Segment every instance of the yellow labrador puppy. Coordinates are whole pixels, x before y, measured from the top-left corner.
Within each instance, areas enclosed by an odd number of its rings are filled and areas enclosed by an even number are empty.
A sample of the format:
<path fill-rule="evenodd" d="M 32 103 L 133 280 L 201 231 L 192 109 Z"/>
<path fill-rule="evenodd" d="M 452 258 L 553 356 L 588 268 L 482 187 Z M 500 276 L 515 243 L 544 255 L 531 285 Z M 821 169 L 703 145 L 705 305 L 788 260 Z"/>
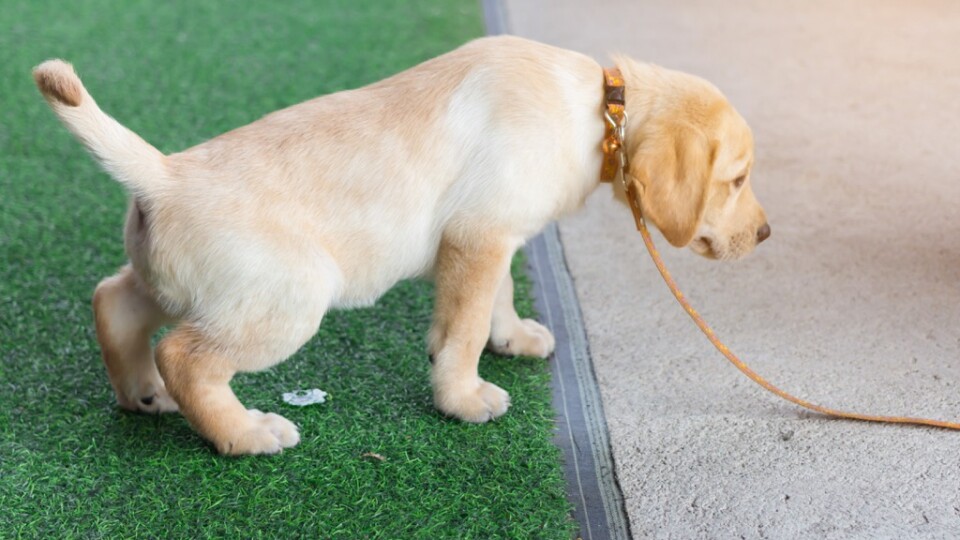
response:
<path fill-rule="evenodd" d="M 598 185 L 601 159 L 603 82 L 601 65 L 583 55 L 510 36 L 481 39 L 370 86 L 314 99 L 277 112 L 180 153 L 165 155 L 101 111 L 67 62 L 52 59 L 34 69 L 35 82 L 57 116 L 131 196 L 124 242 L 131 263 L 99 284 L 93 297 L 97 334 L 109 376 L 121 407 L 149 412 L 181 411 L 191 425 L 223 454 L 275 453 L 299 443 L 298 427 L 279 415 L 245 409 L 228 386 L 236 372 L 262 370 L 283 361 L 312 337 L 328 309 L 369 305 L 401 279 L 427 275 L 435 281 L 437 301 L 429 338 L 435 404 L 444 414 L 471 422 L 485 422 L 505 413 L 510 403 L 508 392 L 478 377 L 478 359 L 485 346 L 501 354 L 547 357 L 555 346 L 552 334 L 536 321 L 520 319 L 513 306 L 513 285 L 508 269 L 513 253 L 550 221 L 578 208 Z M 716 88 L 699 78 L 622 58 L 616 61 L 625 76 L 632 178 L 643 186 L 645 213 L 671 243 L 720 260 L 745 255 L 769 233 L 764 214 L 751 192 L 752 136 L 747 125 Z M 165 324 L 177 325 L 152 352 L 152 334 Z"/>

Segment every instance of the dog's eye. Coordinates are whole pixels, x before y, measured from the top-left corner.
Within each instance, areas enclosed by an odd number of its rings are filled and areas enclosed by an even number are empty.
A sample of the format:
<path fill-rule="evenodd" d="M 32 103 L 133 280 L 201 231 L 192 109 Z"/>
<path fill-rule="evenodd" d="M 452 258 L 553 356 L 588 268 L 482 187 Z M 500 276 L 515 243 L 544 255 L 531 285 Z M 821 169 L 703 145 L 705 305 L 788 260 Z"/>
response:
<path fill-rule="evenodd" d="M 746 179 L 746 175 L 738 177 L 736 180 L 734 180 L 733 184 L 736 189 L 738 189 L 742 186 Z"/>

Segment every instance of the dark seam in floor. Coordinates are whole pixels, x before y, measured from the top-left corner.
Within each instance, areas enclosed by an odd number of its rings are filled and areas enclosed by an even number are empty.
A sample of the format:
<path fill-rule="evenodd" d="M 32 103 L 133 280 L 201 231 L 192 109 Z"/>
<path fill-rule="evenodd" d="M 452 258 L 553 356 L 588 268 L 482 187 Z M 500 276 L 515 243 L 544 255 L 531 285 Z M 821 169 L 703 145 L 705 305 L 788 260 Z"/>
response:
<path fill-rule="evenodd" d="M 553 406 L 557 415 L 554 442 L 562 451 L 568 499 L 574 508 L 573 517 L 581 528 L 578 537 L 585 540 L 628 539 L 632 537 L 621 491 L 616 477 L 607 427 L 578 302 L 564 256 L 557 225 L 552 223 L 539 235 L 530 241 L 525 248 L 533 287 L 535 306 L 541 319 L 556 337 L 556 350 L 550 359 Z M 488 35 L 510 34 L 507 14 L 501 0 L 481 0 Z"/>

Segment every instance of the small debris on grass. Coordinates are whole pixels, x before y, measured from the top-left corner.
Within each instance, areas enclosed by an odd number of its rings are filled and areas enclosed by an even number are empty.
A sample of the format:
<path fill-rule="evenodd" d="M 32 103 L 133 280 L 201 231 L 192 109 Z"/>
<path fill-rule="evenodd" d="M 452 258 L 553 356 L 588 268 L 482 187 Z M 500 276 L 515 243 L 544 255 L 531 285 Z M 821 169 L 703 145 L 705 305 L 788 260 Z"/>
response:
<path fill-rule="evenodd" d="M 283 401 L 291 405 L 298 406 L 306 406 L 319 403 L 324 403 L 328 394 L 320 389 L 315 388 L 308 390 L 298 390 L 291 392 L 285 393 L 282 395 Z"/>
<path fill-rule="evenodd" d="M 362 458 L 370 458 L 378 460 L 382 462 L 383 461 L 387 461 L 385 457 L 377 453 L 370 452 L 366 452 L 361 455 Z"/>

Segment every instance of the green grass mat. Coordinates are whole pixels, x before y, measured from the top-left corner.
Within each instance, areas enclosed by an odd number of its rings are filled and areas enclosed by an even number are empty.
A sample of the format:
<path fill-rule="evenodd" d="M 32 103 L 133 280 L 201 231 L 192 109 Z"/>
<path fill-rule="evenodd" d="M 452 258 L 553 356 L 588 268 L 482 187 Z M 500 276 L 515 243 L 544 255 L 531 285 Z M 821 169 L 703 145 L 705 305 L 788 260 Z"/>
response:
<path fill-rule="evenodd" d="M 125 262 L 120 238 L 126 197 L 58 123 L 32 84 L 30 68 L 48 57 L 62 57 L 74 63 L 89 90 L 105 110 L 164 151 L 178 151 L 278 108 L 322 94 L 371 82 L 450 49 L 483 32 L 477 1 L 424 0 L 395 2 L 373 0 L 260 2 L 99 0 L 93 1 L 7 0 L 0 11 L 0 94 L 4 111 L 0 128 L 0 538 L 566 538 L 573 532 L 557 450 L 551 444 L 552 417 L 546 364 L 542 360 L 484 357 L 480 373 L 512 392 L 513 406 L 505 418 L 487 425 L 469 425 L 442 418 L 432 407 L 425 342 L 433 300 L 429 283 L 402 283 L 372 308 L 328 314 L 317 337 L 292 359 L 267 372 L 239 376 L 232 385 L 246 406 L 279 412 L 302 427 L 302 443 L 279 456 L 235 459 L 219 457 L 176 415 L 153 417 L 118 410 L 95 344 L 89 300 L 95 284 Z M 332 395 L 326 404 L 300 409 L 281 403 L 283 391 L 319 387 Z M 518 273 L 519 308 L 530 314 L 529 283 Z M 386 460 L 362 457 L 369 451 Z"/>

